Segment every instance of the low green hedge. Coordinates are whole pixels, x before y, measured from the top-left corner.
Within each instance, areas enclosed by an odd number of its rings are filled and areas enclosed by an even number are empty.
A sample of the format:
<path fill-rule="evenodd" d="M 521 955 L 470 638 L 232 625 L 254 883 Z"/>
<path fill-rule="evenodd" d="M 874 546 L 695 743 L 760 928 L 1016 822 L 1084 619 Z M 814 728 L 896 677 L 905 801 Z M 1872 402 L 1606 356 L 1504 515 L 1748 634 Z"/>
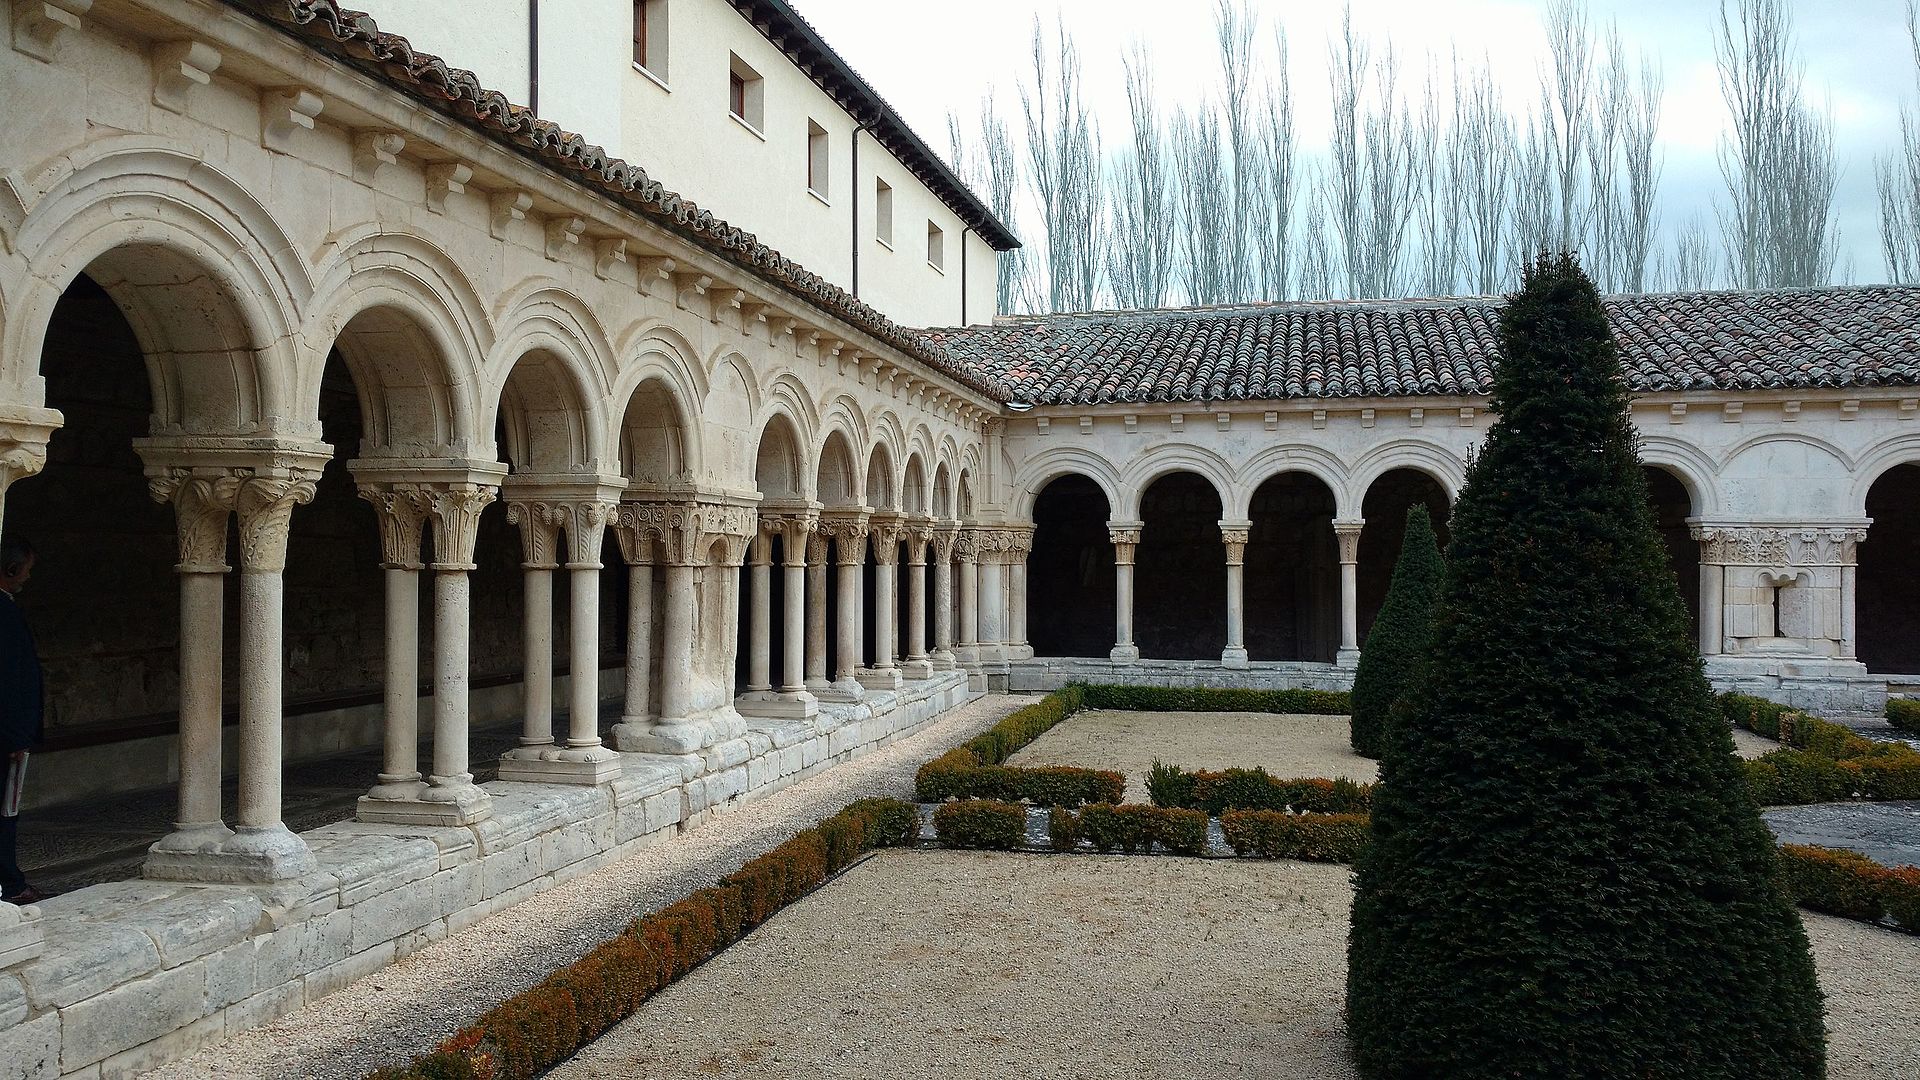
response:
<path fill-rule="evenodd" d="M 525 991 L 511 997 L 407 1065 L 384 1068 L 371 1074 L 369 1080 L 526 1080 L 548 1070 L 634 1012 L 652 996 L 873 848 L 911 844 L 918 835 L 918 813 L 912 804 L 890 799 L 861 800 L 746 864 L 714 885 L 631 923 L 623 932 Z"/>
<path fill-rule="evenodd" d="M 1920 867 L 1890 868 L 1853 851 L 1802 845 L 1780 845 L 1781 876 L 1789 895 L 1803 908 L 1875 923 L 1890 914 L 1898 926 L 1909 932 L 1920 933 Z"/>
<path fill-rule="evenodd" d="M 1895 729 L 1910 734 L 1920 734 L 1920 699 L 1888 698 L 1885 716 Z"/>
<path fill-rule="evenodd" d="M 1851 799 L 1884 800 L 1920 799 L 1920 751 L 1904 744 L 1867 739 L 1846 726 L 1820 719 L 1803 711 L 1752 696 L 1730 693 L 1718 696 L 1722 711 L 1731 723 L 1785 744 L 1783 748 L 1743 763 L 1750 788 L 1760 805 L 1794 805 Z"/>
<path fill-rule="evenodd" d="M 1025 836 L 1026 808 L 1021 804 L 981 799 L 969 799 L 940 805 L 934 812 L 935 833 L 940 845 L 951 848 L 982 848 L 992 850 L 1012 850 L 1020 845 Z"/>
<path fill-rule="evenodd" d="M 1155 806 L 1202 810 L 1215 817 L 1231 809 L 1290 810 L 1299 813 L 1364 813 L 1369 810 L 1372 785 L 1344 779 L 1298 778 L 1284 779 L 1273 777 L 1262 768 L 1213 771 L 1183 770 L 1155 761 L 1148 778 L 1149 797 Z"/>
<path fill-rule="evenodd" d="M 1192 856 L 1204 855 L 1207 847 L 1208 816 L 1204 812 L 1134 804 L 1117 805 L 1091 804 L 1078 813 L 1059 808 L 1051 811 L 1049 823 L 1052 847 L 1057 851 L 1070 851 L 1083 838 L 1101 853 L 1150 853 L 1155 844 L 1174 854 Z"/>
<path fill-rule="evenodd" d="M 1351 697 L 1349 692 L 1300 689 L 1171 688 L 1106 684 L 1085 684 L 1074 687 L 1082 692 L 1085 708 L 1131 711 L 1238 712 L 1289 714 L 1350 715 Z"/>
<path fill-rule="evenodd" d="M 1010 802 L 1027 801 L 1036 805 L 1073 807 L 1092 802 L 1119 803 L 1124 796 L 1125 778 L 1117 772 L 1060 766 L 1016 767 L 1002 764 L 1009 756 L 1084 707 L 1084 688 L 1071 685 L 1011 714 L 980 735 L 921 766 L 916 775 L 916 797 L 923 802 L 942 802 L 949 799 L 983 799 Z"/>
<path fill-rule="evenodd" d="M 1221 816 L 1222 831 L 1237 856 L 1342 863 L 1353 863 L 1370 839 L 1370 819 L 1366 813 L 1290 813 L 1267 810 L 1234 810 Z"/>

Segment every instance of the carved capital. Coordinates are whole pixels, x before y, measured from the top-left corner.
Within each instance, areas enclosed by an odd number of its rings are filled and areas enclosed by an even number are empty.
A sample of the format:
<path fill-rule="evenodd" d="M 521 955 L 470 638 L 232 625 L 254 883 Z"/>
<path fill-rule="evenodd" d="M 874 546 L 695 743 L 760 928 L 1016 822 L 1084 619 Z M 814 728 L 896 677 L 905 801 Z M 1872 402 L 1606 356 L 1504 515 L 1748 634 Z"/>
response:
<path fill-rule="evenodd" d="M 235 476 L 193 477 L 185 470 L 177 470 L 165 475 L 148 478 L 149 492 L 157 502 L 172 502 L 175 509 L 179 551 L 179 561 L 175 569 L 181 573 L 227 573 L 230 569 L 226 562 L 229 515 L 234 511 L 240 480 Z"/>
<path fill-rule="evenodd" d="M 606 529 L 617 513 L 619 504 L 611 499 L 575 500 L 567 506 L 566 520 L 564 524 L 569 545 L 567 567 L 571 569 L 599 569 L 602 565 L 600 557 L 603 550 Z"/>
<path fill-rule="evenodd" d="M 614 522 L 621 534 L 623 550 L 631 562 L 646 561 L 636 557 L 643 545 L 652 547 L 659 560 L 670 565 L 700 566 L 715 562 L 736 566 L 744 558 L 748 541 L 757 531 L 757 516 L 753 508 L 723 503 L 640 501 L 621 501 Z"/>
<path fill-rule="evenodd" d="M 937 563 L 948 563 L 953 560 L 960 531 L 957 526 L 948 525 L 935 528 L 932 532 L 933 558 Z"/>
<path fill-rule="evenodd" d="M 807 535 L 805 547 L 805 558 L 807 566 L 824 566 L 827 561 L 831 536 L 817 525 L 816 521 L 816 528 Z"/>
<path fill-rule="evenodd" d="M 1228 565 L 1243 565 L 1245 548 L 1249 540 L 1250 527 L 1232 527 L 1222 526 L 1221 531 L 1222 540 L 1226 551 L 1226 561 Z"/>
<path fill-rule="evenodd" d="M 933 522 L 912 522 L 903 528 L 903 536 L 907 545 L 907 562 L 911 565 L 925 565 L 928 561 L 929 547 L 933 540 L 935 531 Z"/>
<path fill-rule="evenodd" d="M 1364 520 L 1337 520 L 1332 523 L 1339 549 L 1339 562 L 1344 563 L 1357 563 L 1359 543 L 1364 526 Z"/>
<path fill-rule="evenodd" d="M 898 560 L 900 542 L 905 528 L 898 521 L 885 520 L 876 522 L 871 526 L 870 535 L 876 565 L 891 566 L 897 564 Z"/>
<path fill-rule="evenodd" d="M 494 485 L 474 483 L 451 483 L 426 486 L 431 502 L 430 515 L 434 525 L 435 553 L 434 569 L 442 571 L 471 571 L 474 567 L 474 553 L 481 514 L 498 496 L 498 488 Z"/>
<path fill-rule="evenodd" d="M 520 527 L 523 544 L 523 569 L 536 570 L 552 570 L 558 566 L 556 552 L 560 528 L 568 519 L 568 508 L 563 504 L 537 500 L 516 500 L 506 503 L 507 521 Z"/>
<path fill-rule="evenodd" d="M 383 549 L 383 569 L 421 570 L 421 548 L 425 521 L 431 510 L 431 495 L 418 484 L 361 484 L 358 494 L 375 508 Z"/>
<path fill-rule="evenodd" d="M 310 503 L 314 496 L 318 473 L 300 470 L 284 476 L 250 475 L 239 478 L 234 505 L 238 518 L 242 571 L 277 573 L 284 571 L 291 513 L 295 506 Z"/>
<path fill-rule="evenodd" d="M 776 537 L 782 540 L 783 566 L 806 566 L 811 543 L 819 528 L 819 518 L 811 513 L 785 513 L 769 514 L 763 513 L 759 519 L 760 533 L 769 542 Z"/>
<path fill-rule="evenodd" d="M 1821 526 L 1768 526 L 1696 525 L 1691 528 L 1692 537 L 1701 544 L 1702 562 L 1713 565 L 1775 568 L 1857 565 L 1857 545 L 1868 538 L 1868 529 L 1857 525 Z"/>
<path fill-rule="evenodd" d="M 820 531 L 832 539 L 835 545 L 835 561 L 842 565 L 859 565 L 865 563 L 866 543 L 872 527 L 863 514 L 850 514 L 821 517 Z"/>

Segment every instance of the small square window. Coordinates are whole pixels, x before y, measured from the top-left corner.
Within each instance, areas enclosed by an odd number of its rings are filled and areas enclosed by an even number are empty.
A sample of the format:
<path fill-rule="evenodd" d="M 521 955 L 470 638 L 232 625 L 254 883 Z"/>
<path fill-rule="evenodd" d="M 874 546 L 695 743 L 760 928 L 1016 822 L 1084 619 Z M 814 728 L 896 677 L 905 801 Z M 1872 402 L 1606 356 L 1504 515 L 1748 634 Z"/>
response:
<path fill-rule="evenodd" d="M 661 81 L 668 78 L 667 57 L 668 31 L 668 0 L 634 0 L 632 7 L 633 35 L 633 62 Z"/>
<path fill-rule="evenodd" d="M 728 107 L 731 115 L 745 123 L 757 133 L 764 131 L 763 114 L 763 81 L 760 75 L 736 55 L 730 54 Z"/>
<path fill-rule="evenodd" d="M 890 248 L 893 240 L 893 189 L 883 180 L 876 178 L 875 187 L 875 224 L 876 240 Z"/>
<path fill-rule="evenodd" d="M 825 129 L 810 119 L 807 125 L 807 185 L 809 190 L 824 199 L 829 190 L 829 136 Z"/>
<path fill-rule="evenodd" d="M 944 234 L 942 229 L 929 220 L 927 227 L 927 262 L 934 268 L 944 272 Z"/>

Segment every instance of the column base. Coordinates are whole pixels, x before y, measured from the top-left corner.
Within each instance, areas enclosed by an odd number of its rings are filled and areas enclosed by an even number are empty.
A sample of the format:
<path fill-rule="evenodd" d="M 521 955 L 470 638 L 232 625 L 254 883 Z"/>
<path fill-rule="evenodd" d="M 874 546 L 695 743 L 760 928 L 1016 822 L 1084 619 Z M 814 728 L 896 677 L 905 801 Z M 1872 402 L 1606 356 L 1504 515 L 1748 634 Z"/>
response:
<path fill-rule="evenodd" d="M 314 871 L 316 861 L 305 842 L 281 823 L 263 827 L 240 826 L 231 831 L 217 823 L 172 833 L 151 847 L 141 872 L 146 879 L 219 884 L 263 884 L 296 878 Z"/>
<path fill-rule="evenodd" d="M 1115 663 L 1132 663 L 1138 661 L 1140 657 L 1138 646 L 1130 645 L 1116 645 L 1110 650 L 1109 659 Z"/>
<path fill-rule="evenodd" d="M 817 700 L 821 702 L 844 704 L 859 702 L 865 697 L 865 688 L 856 678 L 848 677 L 826 684 L 814 692 Z"/>
<path fill-rule="evenodd" d="M 855 677 L 859 684 L 867 690 L 880 691 L 898 690 L 902 685 L 902 676 L 899 668 L 862 669 Z"/>
<path fill-rule="evenodd" d="M 918 681 L 930 679 L 934 667 L 929 659 L 911 659 L 902 662 L 899 669 L 904 679 Z"/>
<path fill-rule="evenodd" d="M 1359 648 L 1348 648 L 1342 647 L 1337 652 L 1335 662 L 1337 667 L 1346 668 L 1356 668 L 1358 663 L 1360 652 Z"/>
<path fill-rule="evenodd" d="M 367 823 L 436 826 L 465 826 L 488 818 L 491 813 L 491 798 L 484 790 L 468 780 L 454 783 L 428 783 L 421 786 L 412 798 L 387 799 L 364 795 L 357 803 L 357 820 Z"/>
<path fill-rule="evenodd" d="M 806 691 L 769 691 L 752 691 L 735 699 L 735 710 L 744 716 L 775 719 L 803 719 L 817 715 L 819 711 L 819 702 L 813 693 Z"/>
<path fill-rule="evenodd" d="M 1008 645 L 1005 649 L 1005 658 L 1009 661 L 1031 659 L 1035 657 L 1035 652 L 1031 645 L 1023 643 L 1014 645 Z"/>
<path fill-rule="evenodd" d="M 622 766 L 617 752 L 604 746 L 576 748 L 563 748 L 547 745 L 536 747 L 521 747 L 509 751 L 500 759 L 498 776 L 501 780 L 537 783 L 552 783 L 593 786 L 609 783 L 622 775 Z"/>
<path fill-rule="evenodd" d="M 1249 660 L 1247 650 L 1241 647 L 1228 647 L 1222 651 L 1221 666 L 1228 668 L 1245 668 L 1249 666 Z"/>
<path fill-rule="evenodd" d="M 744 733 L 747 727 L 730 701 L 726 706 L 705 711 L 692 717 L 677 719 L 654 719 L 644 723 L 624 721 L 614 727 L 612 733 L 613 743 L 619 751 L 671 755 L 693 754 Z"/>
<path fill-rule="evenodd" d="M 933 669 L 941 671 L 952 670 L 957 667 L 957 659 L 952 651 L 937 651 L 930 655 L 930 662 Z"/>

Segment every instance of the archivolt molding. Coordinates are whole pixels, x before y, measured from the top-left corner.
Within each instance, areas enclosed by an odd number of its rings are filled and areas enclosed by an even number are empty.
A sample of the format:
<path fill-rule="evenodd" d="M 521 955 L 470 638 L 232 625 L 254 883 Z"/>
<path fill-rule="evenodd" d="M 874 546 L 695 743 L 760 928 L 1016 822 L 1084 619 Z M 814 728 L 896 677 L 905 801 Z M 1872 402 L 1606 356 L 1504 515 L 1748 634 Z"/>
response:
<path fill-rule="evenodd" d="M 1920 431 L 1890 437 L 1874 444 L 1861 454 L 1854 471 L 1854 481 L 1850 492 L 1848 507 L 1864 517 L 1867 499 L 1874 484 L 1888 471 L 1902 464 L 1920 465 Z"/>
<path fill-rule="evenodd" d="M 1724 474 L 1729 466 L 1749 451 L 1763 445 L 1774 443 L 1792 443 L 1808 446 L 1825 452 L 1841 464 L 1848 473 L 1855 471 L 1855 463 L 1852 455 L 1834 443 L 1802 431 L 1783 431 L 1774 429 L 1743 440 L 1721 454 L 1716 472 Z"/>
<path fill-rule="evenodd" d="M 1239 470 L 1233 486 L 1233 499 L 1222 492 L 1223 516 L 1238 520 L 1249 518 L 1251 498 L 1266 481 L 1288 473 L 1302 473 L 1320 480 L 1334 496 L 1337 516 L 1357 518 L 1364 489 L 1352 481 L 1347 464 L 1335 455 L 1318 446 L 1302 443 L 1287 443 L 1265 447 L 1249 459 Z M 1417 444 L 1409 440 L 1404 444 L 1389 444 L 1399 450 Z M 1388 448 L 1382 448 L 1362 457 L 1363 461 Z M 1137 504 L 1129 513 L 1129 517 L 1138 517 Z"/>
<path fill-rule="evenodd" d="M 1184 444 L 1164 444 L 1150 450 L 1130 464 L 1121 474 L 1120 499 L 1114 505 L 1116 518 L 1130 520 L 1138 518 L 1144 491 L 1159 479 L 1174 472 L 1193 472 L 1212 484 L 1228 517 L 1245 518 L 1248 493 L 1241 490 L 1235 478 L 1235 470 L 1227 460 L 1212 450 Z"/>
<path fill-rule="evenodd" d="M 1465 481 L 1464 461 L 1456 451 L 1433 442 L 1410 439 L 1397 439 L 1370 449 L 1355 462 L 1349 470 L 1345 505 L 1340 505 L 1339 517 L 1358 519 L 1368 491 L 1379 478 L 1396 469 L 1407 469 L 1427 475 L 1442 487 L 1450 502 L 1456 499 Z M 1254 490 L 1258 485 L 1250 485 L 1248 491 Z"/>
<path fill-rule="evenodd" d="M 709 389 L 706 368 L 698 362 L 699 351 L 687 337 L 663 319 L 635 324 L 618 335 L 615 344 L 615 354 L 620 358 L 613 387 L 623 409 L 625 400 L 647 375 L 646 370 L 634 371 L 636 363 L 643 368 L 656 367 L 674 372 L 672 383 L 683 391 L 680 396 L 683 402 L 703 402 Z"/>
<path fill-rule="evenodd" d="M 507 405 L 510 390 L 519 400 L 522 415 L 505 417 L 508 434 L 522 444 L 516 462 L 519 469 L 535 468 L 545 470 L 558 466 L 591 471 L 618 472 L 619 447 L 609 435 L 599 403 L 607 398 L 605 393 L 595 385 L 589 362 L 577 351 L 577 342 L 544 326 L 526 326 L 496 346 L 496 356 L 488 360 L 486 431 L 496 430 L 493 421 Z M 539 434 L 533 430 L 535 416 L 565 417 L 569 429 L 566 461 L 532 461 L 532 440 Z M 529 363 L 557 375 L 561 386 L 556 394 L 547 379 L 535 376 L 516 381 L 513 375 Z M 552 395 L 542 400 L 543 391 Z"/>
<path fill-rule="evenodd" d="M 820 424 L 820 415 L 804 382 L 790 371 L 781 371 L 765 382 L 761 389 L 762 406 L 756 415 L 756 426 L 763 431 L 774 415 L 784 415 L 795 425 L 801 441 L 800 446 L 803 452 L 815 446 Z"/>
<path fill-rule="evenodd" d="M 1692 501 L 1691 516 L 1710 518 L 1720 514 L 1721 500 L 1717 487 L 1718 467 L 1713 458 L 1693 443 L 1668 436 L 1641 434 L 1639 441 L 1640 456 L 1643 464 L 1664 469 L 1676 477 L 1687 490 Z"/>
<path fill-rule="evenodd" d="M 732 349 L 727 349 L 720 352 L 708 366 L 708 379 L 710 387 L 722 385 L 720 370 L 723 366 L 732 368 L 747 397 L 743 413 L 750 421 L 761 413 L 763 399 L 759 389 L 759 377 L 748 358 L 744 354 Z"/>
<path fill-rule="evenodd" d="M 1083 476 L 1098 485 L 1107 499 L 1110 518 L 1123 519 L 1127 516 L 1119 512 L 1124 482 L 1109 460 L 1091 450 L 1076 446 L 1054 446 L 1047 449 L 1023 462 L 1013 481 L 1013 504 L 1009 509 L 1015 521 L 1031 521 L 1035 504 L 1041 491 L 1054 480 L 1071 475 Z"/>
<path fill-rule="evenodd" d="M 531 347 L 521 342 L 543 331 L 549 336 L 569 342 L 572 356 L 592 398 L 610 397 L 615 387 L 613 347 L 590 306 L 576 294 L 548 281 L 505 306 L 498 320 L 499 342 L 489 352 L 488 368 L 502 378 L 513 363 Z"/>

